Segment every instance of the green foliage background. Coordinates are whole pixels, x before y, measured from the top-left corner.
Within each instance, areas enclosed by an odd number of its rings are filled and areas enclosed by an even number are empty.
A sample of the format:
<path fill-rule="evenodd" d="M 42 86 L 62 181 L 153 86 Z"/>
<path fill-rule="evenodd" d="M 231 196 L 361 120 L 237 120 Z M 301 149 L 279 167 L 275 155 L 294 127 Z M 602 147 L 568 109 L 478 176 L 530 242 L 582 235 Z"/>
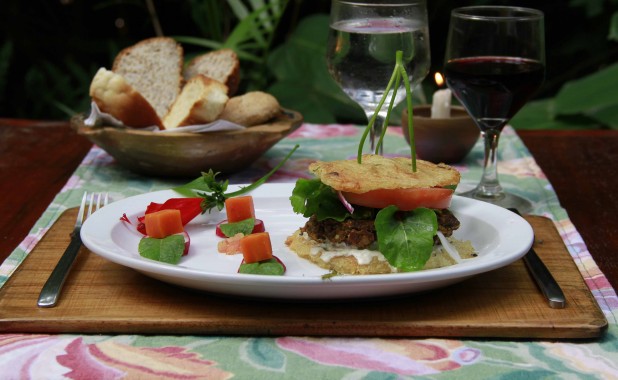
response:
<path fill-rule="evenodd" d="M 0 8 L 0 117 L 40 119 L 66 119 L 75 113 L 87 111 L 89 107 L 88 88 L 92 77 L 100 66 L 109 67 L 119 50 L 142 39 L 158 35 L 172 36 L 182 43 L 187 57 L 224 46 L 234 48 L 241 58 L 243 80 L 241 91 L 260 89 L 273 93 L 285 107 L 300 111 L 307 121 L 316 123 L 339 122 L 365 123 L 364 114 L 345 95 L 328 75 L 324 58 L 330 0 L 36 0 L 32 1 L 2 0 Z M 450 9 L 463 5 L 494 4 L 527 6 L 544 10 L 546 19 L 547 76 L 545 83 L 534 99 L 511 122 L 517 129 L 576 128 L 618 129 L 618 0 L 550 0 L 492 1 L 428 0 L 432 62 L 431 74 L 416 91 L 415 103 L 423 103 L 435 89 L 432 73 L 441 69 Z"/>

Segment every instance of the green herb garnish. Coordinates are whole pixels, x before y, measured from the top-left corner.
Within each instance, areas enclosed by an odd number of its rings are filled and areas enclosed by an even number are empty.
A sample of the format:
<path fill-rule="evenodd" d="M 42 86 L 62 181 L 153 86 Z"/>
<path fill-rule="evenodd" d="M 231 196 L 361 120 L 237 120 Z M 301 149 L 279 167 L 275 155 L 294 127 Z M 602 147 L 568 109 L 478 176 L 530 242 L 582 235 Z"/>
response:
<path fill-rule="evenodd" d="M 203 172 L 202 176 L 184 185 L 171 189 L 174 191 L 186 197 L 200 197 L 204 198 L 201 204 L 202 212 L 209 211 L 215 207 L 220 211 L 224 208 L 226 199 L 247 193 L 257 188 L 267 181 L 277 170 L 281 168 L 284 164 L 298 148 L 300 145 L 296 145 L 285 157 L 282 161 L 269 172 L 257 181 L 234 192 L 226 193 L 229 184 L 229 180 L 219 181 L 215 177 L 221 173 L 217 172 L 215 173 L 212 169 L 207 172 Z"/>
<path fill-rule="evenodd" d="M 339 275 L 339 273 L 333 270 L 328 273 L 321 276 L 321 279 L 327 281 L 327 280 L 331 280 L 334 276 L 335 277 Z"/>
<path fill-rule="evenodd" d="M 408 76 L 403 63 L 403 52 L 399 49 L 396 53 L 396 64 L 392 76 L 374 113 L 363 133 L 358 147 L 357 160 L 359 164 L 362 162 L 362 150 L 366 140 L 367 136 L 373 127 L 377 118 L 378 114 L 385 102 L 389 92 L 394 85 L 393 93 L 389 105 L 380 137 L 375 148 L 375 154 L 378 154 L 379 150 L 383 143 L 383 141 L 393 107 L 396 94 L 402 80 L 403 80 L 406 93 L 406 104 L 408 112 L 408 130 L 410 138 L 410 144 L 412 164 L 412 170 L 416 173 L 416 155 L 413 122 L 412 93 Z"/>

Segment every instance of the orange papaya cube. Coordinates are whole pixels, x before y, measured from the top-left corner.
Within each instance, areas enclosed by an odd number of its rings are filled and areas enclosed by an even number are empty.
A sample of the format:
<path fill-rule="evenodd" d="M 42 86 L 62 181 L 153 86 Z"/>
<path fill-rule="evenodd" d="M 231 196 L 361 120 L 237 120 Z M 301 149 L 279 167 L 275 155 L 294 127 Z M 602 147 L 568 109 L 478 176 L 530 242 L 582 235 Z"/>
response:
<path fill-rule="evenodd" d="M 243 237 L 240 242 L 240 251 L 242 252 L 245 263 L 253 263 L 270 259 L 273 257 L 271 240 L 268 232 L 262 232 L 260 233 L 256 233 L 249 235 Z"/>
<path fill-rule="evenodd" d="M 146 214 L 144 220 L 146 235 L 153 238 L 164 238 L 168 236 L 183 232 L 184 231 L 180 209 L 167 209 Z"/>
<path fill-rule="evenodd" d="M 228 223 L 232 223 L 237 222 L 251 218 L 255 218 L 255 213 L 253 200 L 252 196 L 248 195 L 249 196 L 242 196 L 229 198 L 225 200 L 225 205 Z"/>

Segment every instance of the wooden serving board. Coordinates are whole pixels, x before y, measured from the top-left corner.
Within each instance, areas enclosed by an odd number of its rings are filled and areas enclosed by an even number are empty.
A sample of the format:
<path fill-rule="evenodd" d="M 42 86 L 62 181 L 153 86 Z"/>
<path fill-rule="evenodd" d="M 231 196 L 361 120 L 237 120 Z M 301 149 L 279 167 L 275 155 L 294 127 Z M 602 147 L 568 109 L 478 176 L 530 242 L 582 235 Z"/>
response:
<path fill-rule="evenodd" d="M 0 332 L 54 333 L 187 334 L 242 335 L 363 336 L 399 337 L 467 337 L 575 339 L 600 337 L 607 328 L 607 322 L 570 256 L 551 220 L 537 216 L 527 217 L 536 232 L 535 249 L 557 279 L 567 297 L 567 306 L 563 309 L 551 309 L 520 260 L 506 267 L 477 276 L 455 285 L 422 294 L 376 300 L 319 303 L 311 302 L 300 303 L 228 297 L 187 290 L 152 279 L 133 270 L 108 261 L 83 248 L 66 283 L 63 295 L 55 308 L 37 308 L 36 301 L 42 286 L 67 245 L 76 213 L 75 208 L 65 212 L 0 291 Z"/>

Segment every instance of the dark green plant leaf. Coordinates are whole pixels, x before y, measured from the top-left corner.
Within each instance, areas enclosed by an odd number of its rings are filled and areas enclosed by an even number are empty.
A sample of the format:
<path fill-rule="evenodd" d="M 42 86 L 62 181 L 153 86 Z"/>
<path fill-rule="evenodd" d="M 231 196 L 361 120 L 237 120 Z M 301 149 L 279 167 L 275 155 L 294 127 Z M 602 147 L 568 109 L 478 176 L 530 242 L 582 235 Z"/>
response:
<path fill-rule="evenodd" d="M 618 106 L 615 104 L 613 104 L 597 111 L 593 113 L 592 117 L 596 120 L 614 130 L 618 130 Z"/>
<path fill-rule="evenodd" d="M 618 41 L 618 12 L 615 12 L 612 16 L 611 20 L 609 33 L 608 35 L 608 39 L 614 41 Z"/>
<path fill-rule="evenodd" d="M 351 100 L 345 94 L 333 80 L 328 72 L 325 57 L 329 26 L 328 15 L 315 15 L 304 18 L 286 42 L 272 52 L 268 59 L 268 66 L 275 77 L 277 81 L 267 90 L 277 98 L 283 106 L 299 111 L 304 116 L 305 121 L 317 123 L 332 123 L 339 119 L 353 120 L 361 125 L 367 122 L 366 117 L 358 105 Z"/>
<path fill-rule="evenodd" d="M 582 7 L 585 11 L 588 18 L 594 17 L 600 15 L 603 11 L 603 7 L 605 0 L 571 0 L 569 5 L 572 7 Z"/>
<path fill-rule="evenodd" d="M 616 89 L 618 88 L 618 64 L 614 64 L 606 68 L 584 78 L 566 83 L 556 96 L 555 101 L 555 116 L 582 114 L 601 122 L 601 120 L 610 121 L 618 119 L 618 98 Z M 614 128 L 618 126 L 613 124 Z"/>
<path fill-rule="evenodd" d="M 590 118 L 583 115 L 573 115 L 554 117 L 554 99 L 544 99 L 536 101 L 530 102 L 516 114 L 516 116 L 509 122 L 516 130 L 530 130 L 583 129 L 594 129 L 603 128 L 602 124 Z"/>
<path fill-rule="evenodd" d="M 3 103 L 4 98 L 6 97 L 7 79 L 7 75 L 9 70 L 9 66 L 13 52 L 13 45 L 12 41 L 5 41 L 0 47 L 0 103 Z"/>

